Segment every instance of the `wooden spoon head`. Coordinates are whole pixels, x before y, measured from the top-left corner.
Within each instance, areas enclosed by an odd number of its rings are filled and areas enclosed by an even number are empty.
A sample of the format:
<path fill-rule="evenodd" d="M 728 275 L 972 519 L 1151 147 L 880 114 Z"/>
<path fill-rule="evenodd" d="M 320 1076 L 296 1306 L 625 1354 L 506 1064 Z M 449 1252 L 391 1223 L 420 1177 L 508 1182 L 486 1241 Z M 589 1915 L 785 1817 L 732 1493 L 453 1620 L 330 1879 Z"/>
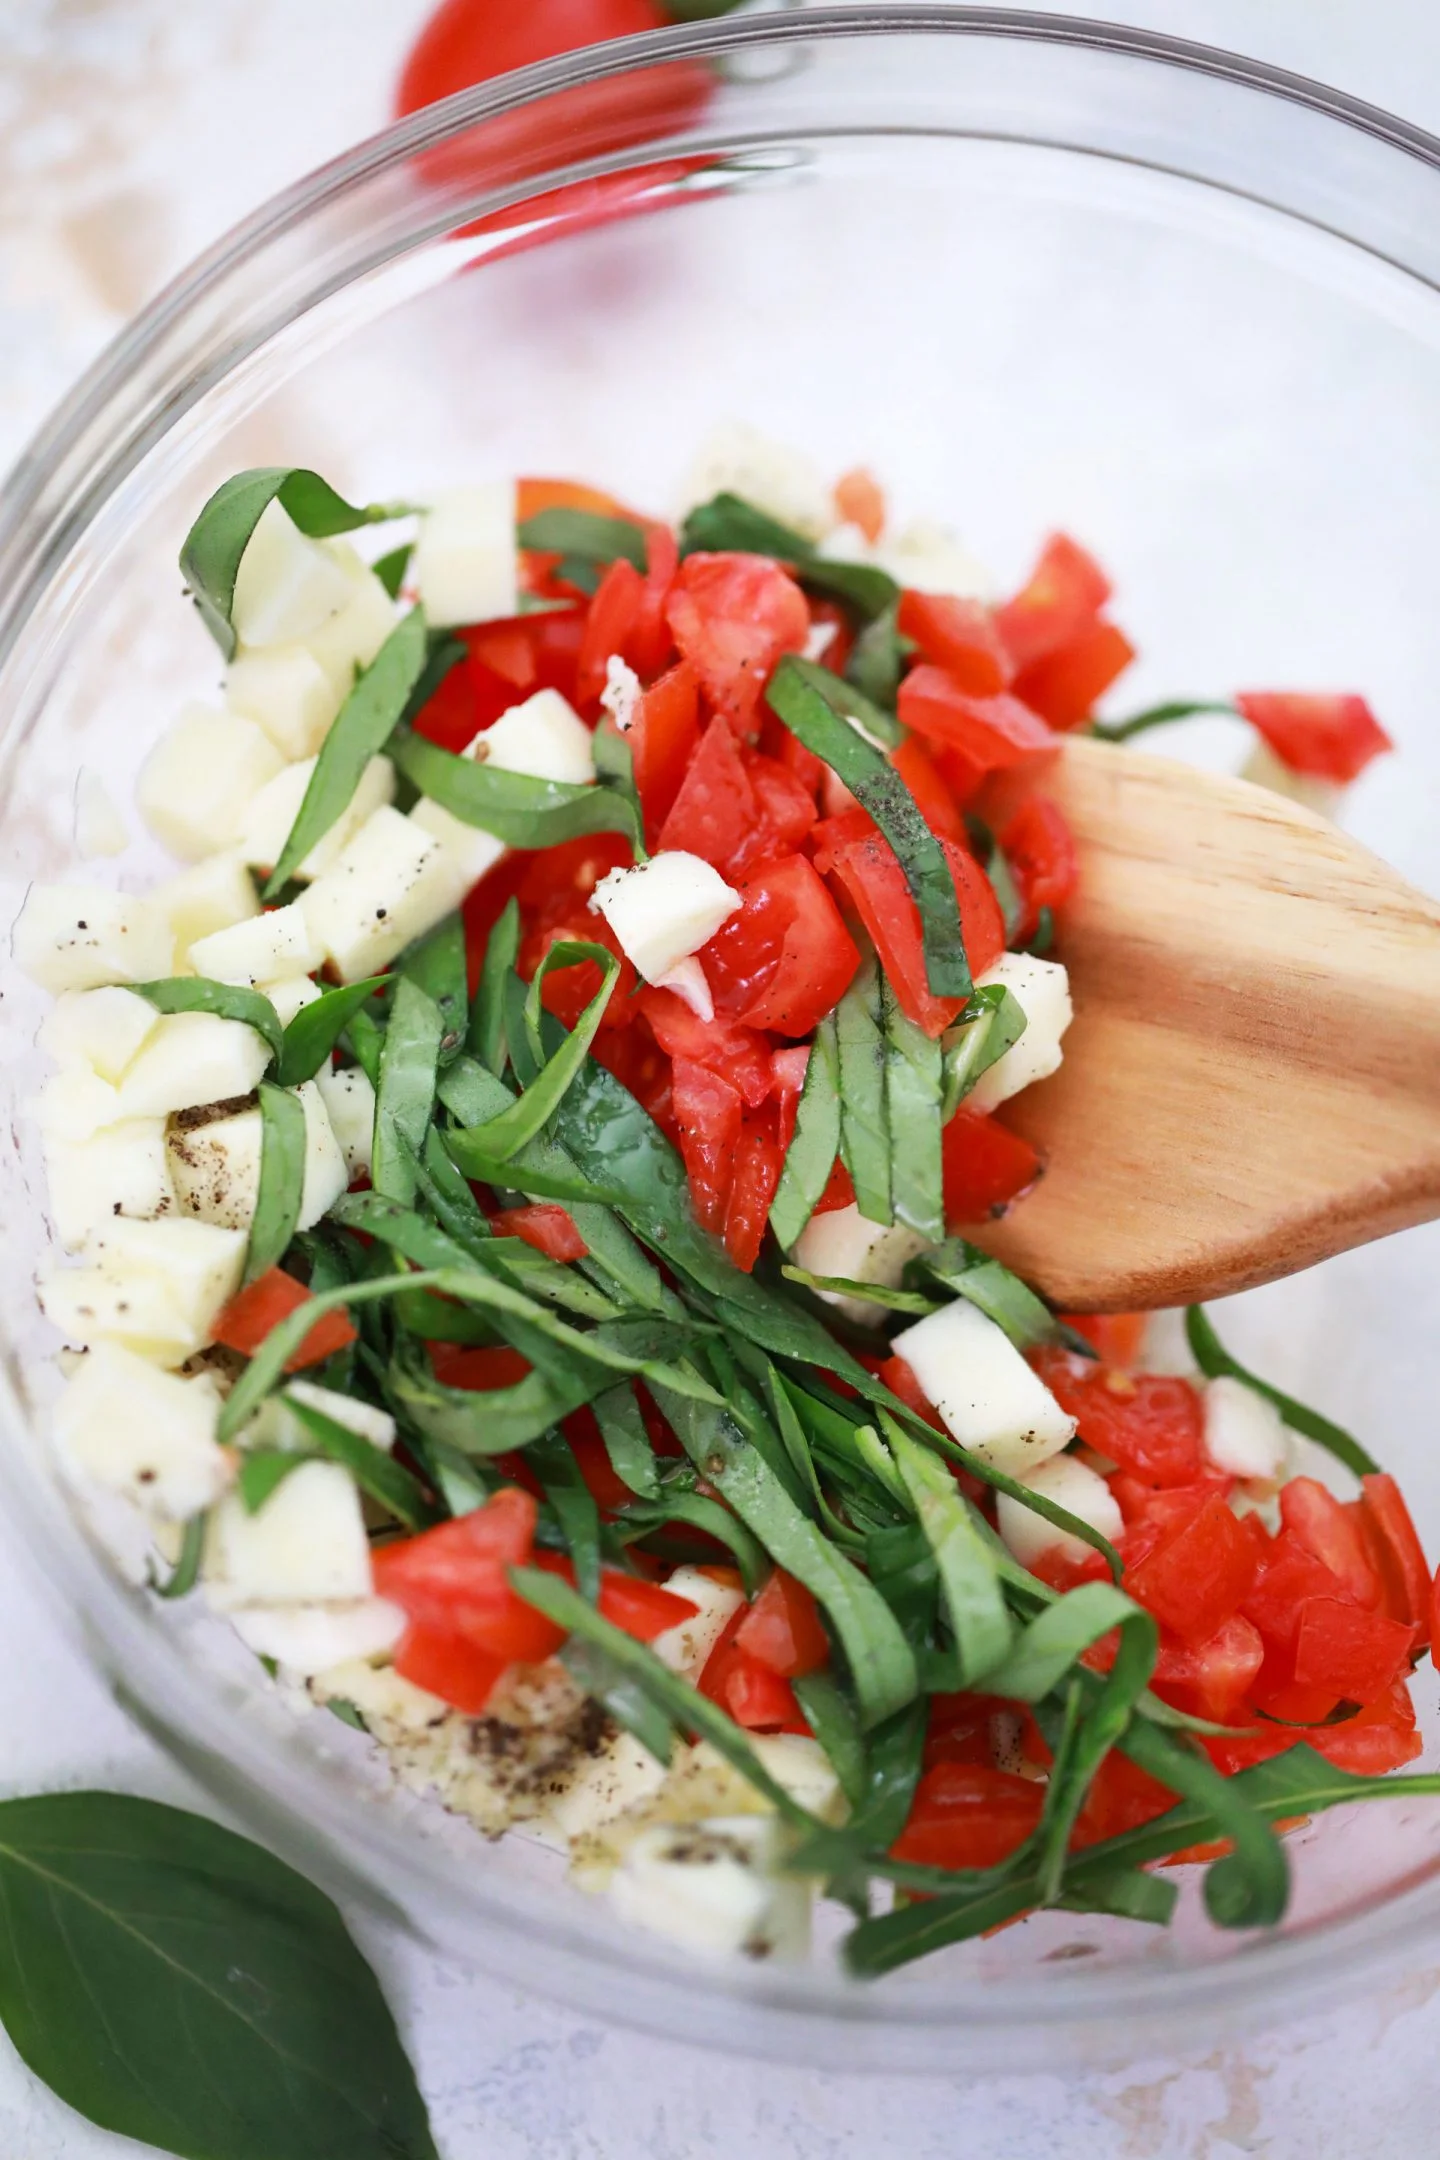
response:
<path fill-rule="evenodd" d="M 1081 884 L 1060 925 L 1059 951 L 1069 967 L 1075 1011 L 1060 1072 L 1007 1104 L 1002 1118 L 1040 1148 L 1047 1166 L 1040 1184 L 1003 1220 L 971 1235 L 1063 1309 L 1105 1311 L 1166 1307 L 1216 1297 L 1283 1276 L 1340 1251 L 1440 1214 L 1440 909 L 1326 821 L 1268 790 L 1090 739 L 1069 740 L 1041 784 L 1070 821 L 1080 853 Z"/>

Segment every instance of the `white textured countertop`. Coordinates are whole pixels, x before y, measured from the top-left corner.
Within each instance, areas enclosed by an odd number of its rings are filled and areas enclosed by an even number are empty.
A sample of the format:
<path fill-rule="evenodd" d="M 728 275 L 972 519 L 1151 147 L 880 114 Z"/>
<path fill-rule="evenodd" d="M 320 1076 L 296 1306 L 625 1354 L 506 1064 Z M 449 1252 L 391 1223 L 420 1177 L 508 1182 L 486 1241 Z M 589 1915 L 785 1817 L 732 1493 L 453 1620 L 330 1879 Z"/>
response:
<path fill-rule="evenodd" d="M 737 2062 L 581 2022 L 371 1930 L 366 1937 L 414 2053 L 445 2160 L 860 2160 L 880 2151 L 908 2160 L 1005 2153 L 1009 2160 L 1228 2160 L 1241 2153 L 1276 2160 L 1410 2160 L 1435 2152 L 1440 2066 L 1440 1963 L 1344 2015 L 1263 2035 L 1249 2045 L 1082 2079 L 860 2081 Z M 416 0 L 113 0 L 5 0 L 0 12 L 0 467 L 11 459 L 65 382 L 184 260 L 265 195 L 382 122 L 397 59 L 425 8 Z M 104 1688 L 58 1640 L 8 1554 L 0 1531 L 0 1778 L 6 1791 L 102 1784 L 202 1806 L 196 1790 L 124 1719 Z M 1131 0 L 1096 12 L 1259 54 L 1440 127 L 1440 10 L 1424 0 Z M 7 2160 L 117 2160 L 139 2148 L 92 2131 L 36 2085 L 0 2038 L 0 2153 Z"/>

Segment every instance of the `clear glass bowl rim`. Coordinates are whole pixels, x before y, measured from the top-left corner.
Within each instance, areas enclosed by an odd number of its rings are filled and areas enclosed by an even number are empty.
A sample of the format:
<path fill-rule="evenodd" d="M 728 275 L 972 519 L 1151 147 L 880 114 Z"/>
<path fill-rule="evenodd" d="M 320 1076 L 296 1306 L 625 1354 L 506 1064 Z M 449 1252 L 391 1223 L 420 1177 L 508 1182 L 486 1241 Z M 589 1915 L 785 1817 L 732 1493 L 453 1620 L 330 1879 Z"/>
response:
<path fill-rule="evenodd" d="M 715 20 L 593 46 L 460 93 L 393 124 L 284 190 L 232 229 L 169 284 L 97 358 L 32 440 L 0 487 L 0 668 L 39 598 L 83 529 L 170 426 L 219 379 L 211 366 L 130 419 L 122 395 L 155 362 L 164 372 L 167 341 L 246 263 L 360 186 L 492 117 L 634 68 L 843 39 L 945 35 L 1081 49 L 1208 77 L 1307 109 L 1338 127 L 1357 130 L 1440 173 L 1440 138 L 1382 109 L 1279 67 L 1164 34 L 1088 19 L 990 7 L 902 5 L 836 7 Z M 554 1930 L 543 1972 L 506 1974 L 605 2015 L 693 2041 L 844 2068 L 1055 2067 L 1093 2055 L 1136 2054 L 1352 1997 L 1379 1974 L 1426 1955 L 1440 1935 L 1440 1879 L 1426 1878 L 1365 1912 L 1305 1933 L 1248 1945 L 1237 1957 L 1164 1973 L 1137 1962 L 1086 1978 L 989 1981 L 954 2003 L 845 1986 L 814 1973 L 763 1970 L 750 1981 L 717 1967 L 713 1979 L 651 1959 L 636 1938 Z M 90 1601 L 79 1610 L 91 1651 L 117 1672 L 132 1652 L 150 1674 L 126 1691 L 135 1714 L 224 1798 L 257 1804 L 280 1842 L 287 1828 L 318 1870 L 397 1913 L 383 1887 L 385 1863 L 424 1870 L 423 1848 L 376 1821 L 359 1838 L 280 1748 L 252 1733 L 235 1734 L 171 1645 L 162 1661 L 122 1589 L 97 1566 L 85 1569 Z M 59 1603 L 77 1586 L 75 1541 L 11 1445 L 0 1467 L 32 1569 Z M 487 1887 L 472 1898 L 499 1945 L 518 1951 L 536 1918 L 502 1887 L 492 1905 Z M 588 172 L 585 165 L 560 165 L 485 198 L 495 208 Z M 9 1373 L 0 1366 L 0 1421 L 14 1429 L 25 1417 Z M 555 1978 L 566 1956 L 590 1969 L 573 1987 Z M 226 367 L 253 348 L 234 345 Z"/>

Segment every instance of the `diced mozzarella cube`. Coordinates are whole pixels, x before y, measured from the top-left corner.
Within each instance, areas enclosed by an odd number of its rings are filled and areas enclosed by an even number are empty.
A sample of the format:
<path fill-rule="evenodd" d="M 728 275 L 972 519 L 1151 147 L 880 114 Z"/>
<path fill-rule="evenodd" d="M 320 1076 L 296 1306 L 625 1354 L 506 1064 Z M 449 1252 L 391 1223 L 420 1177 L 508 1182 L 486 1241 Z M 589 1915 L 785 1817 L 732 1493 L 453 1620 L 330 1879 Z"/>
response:
<path fill-rule="evenodd" d="M 314 755 L 286 768 L 260 790 L 248 806 L 238 843 L 245 861 L 268 872 L 279 859 L 296 820 L 317 762 Z M 315 879 L 335 862 L 346 845 L 374 810 L 393 801 L 395 790 L 395 769 L 387 757 L 377 756 L 368 761 L 349 803 L 338 819 L 299 863 L 294 875 L 303 882 Z"/>
<path fill-rule="evenodd" d="M 121 986 L 63 993 L 44 1020 L 37 1037 L 38 1046 L 63 1066 L 86 1066 L 111 1084 L 118 1081 L 157 1023 L 159 1015 L 150 1001 Z"/>
<path fill-rule="evenodd" d="M 318 985 L 308 977 L 301 976 L 266 986 L 265 994 L 273 1006 L 282 1025 L 286 1026 L 305 1006 L 318 1000 L 322 993 Z"/>
<path fill-rule="evenodd" d="M 987 1113 L 1032 1084 L 1056 1072 L 1063 1060 L 1061 1041 L 1073 1017 L 1067 971 L 1062 964 L 1024 954 L 1008 952 L 978 980 L 981 986 L 1003 985 L 1017 998 L 1026 1015 L 1025 1033 L 979 1079 L 969 1098 L 970 1107 Z"/>
<path fill-rule="evenodd" d="M 687 476 L 682 507 L 694 507 L 725 491 L 737 494 L 775 518 L 817 541 L 835 524 L 833 494 L 818 467 L 803 451 L 771 440 L 744 422 L 728 421 L 716 428 L 703 444 Z"/>
<path fill-rule="evenodd" d="M 551 1796 L 547 1810 L 550 1822 L 568 1840 L 586 1836 L 655 1796 L 665 1782 L 666 1769 L 642 1743 L 623 1730 L 596 1754 L 582 1759 L 564 1787 Z"/>
<path fill-rule="evenodd" d="M 1025 1488 L 1063 1508 L 1112 1541 L 1124 1528 L 1120 1508 L 1105 1478 L 1075 1456 L 1059 1453 L 1020 1480 Z M 1059 1550 L 1069 1560 L 1082 1561 L 1091 1550 L 1081 1539 L 1061 1530 L 1017 1500 L 1001 1492 L 997 1499 L 997 1524 L 1001 1537 L 1019 1563 L 1030 1568 L 1043 1552 Z"/>
<path fill-rule="evenodd" d="M 896 1335 L 891 1346 L 910 1366 L 924 1395 L 935 1407 L 953 1437 L 994 1467 L 1016 1477 L 1028 1477 L 1041 1463 L 1065 1447 L 1077 1428 L 996 1322 L 960 1298 Z"/>
<path fill-rule="evenodd" d="M 119 1092 L 121 1107 L 125 1116 L 159 1115 L 248 1096 L 264 1075 L 271 1054 L 263 1038 L 245 1023 L 197 1011 L 163 1016 L 124 1076 Z"/>
<path fill-rule="evenodd" d="M 746 1816 L 715 1818 L 697 1825 L 659 1824 L 642 1832 L 630 1845 L 609 1884 L 611 1900 L 622 1918 L 707 1954 L 801 1957 L 808 1948 L 811 1893 L 806 1881 L 783 1873 L 784 1833 L 774 1816 Z"/>
<path fill-rule="evenodd" d="M 240 558 L 230 618 L 242 646 L 262 647 L 310 637 L 347 603 L 350 583 L 343 568 L 320 543 L 301 533 L 277 498 L 262 513 Z"/>
<path fill-rule="evenodd" d="M 64 1457 L 82 1474 L 168 1520 L 184 1521 L 217 1501 L 231 1481 L 231 1460 L 215 1439 L 220 1398 L 209 1375 L 185 1377 L 162 1371 L 127 1349 L 108 1343 L 93 1348 L 68 1383 L 55 1411 L 55 1436 Z"/>
<path fill-rule="evenodd" d="M 124 1115 L 118 1090 L 86 1067 L 72 1067 L 47 1079 L 28 1106 L 46 1143 L 81 1144 L 105 1129 L 115 1126 Z"/>
<path fill-rule="evenodd" d="M 987 601 L 995 597 L 995 584 L 989 572 L 947 528 L 930 521 L 917 521 L 874 550 L 872 558 L 908 589 Z M 842 553 L 832 539 L 830 551 Z"/>
<path fill-rule="evenodd" d="M 339 707 L 352 689 L 359 672 L 370 665 L 397 623 L 397 609 L 382 583 L 345 542 L 321 543 L 345 569 L 349 582 L 348 602 L 317 631 L 303 642 L 326 676 Z"/>
<path fill-rule="evenodd" d="M 214 855 L 157 887 L 151 896 L 170 926 L 177 954 L 183 957 L 194 942 L 213 932 L 250 918 L 259 913 L 259 902 L 250 873 L 238 852 L 229 851 Z"/>
<path fill-rule="evenodd" d="M 353 1179 L 359 1173 L 369 1174 L 372 1167 L 376 1095 L 370 1080 L 360 1067 L 322 1068 L 316 1080 L 336 1138 L 343 1152 L 349 1177 Z"/>
<path fill-rule="evenodd" d="M 302 1379 L 292 1379 L 279 1399 L 282 1404 L 288 1400 L 300 1402 L 367 1440 L 380 1451 L 388 1453 L 393 1449 L 396 1436 L 396 1421 L 385 1411 L 366 1402 Z"/>
<path fill-rule="evenodd" d="M 1241 778 L 1295 801 L 1323 816 L 1334 818 L 1345 792 L 1343 787 L 1317 776 L 1297 772 L 1285 765 L 1262 739 L 1257 738 L 1240 773 Z"/>
<path fill-rule="evenodd" d="M 838 1776 L 826 1753 L 814 1738 L 796 1733 L 759 1733 L 751 1735 L 752 1746 L 762 1766 L 795 1801 L 823 1820 L 833 1821 L 842 1818 L 846 1808 Z"/>
<path fill-rule="evenodd" d="M 48 1136 L 44 1145 L 50 1213 L 60 1243 L 74 1251 L 110 1219 L 120 1215 L 141 1219 L 153 1219 L 175 1205 L 168 1172 L 163 1121 L 157 1118 L 129 1120 L 110 1125 L 85 1141 L 71 1141 Z"/>
<path fill-rule="evenodd" d="M 83 768 L 77 781 L 75 836 L 77 851 L 82 858 L 111 857 L 123 853 L 129 844 L 129 832 L 99 773 Z"/>
<path fill-rule="evenodd" d="M 513 615 L 517 605 L 518 567 L 515 488 L 509 481 L 454 488 L 440 494 L 422 520 L 408 572 L 431 626 L 447 627 Z"/>
<path fill-rule="evenodd" d="M 43 1266 L 36 1283 L 42 1311 L 69 1343 L 89 1347 L 111 1342 L 127 1347 L 140 1357 L 164 1365 L 179 1365 L 206 1342 L 178 1302 L 172 1285 L 157 1275 L 86 1265 L 62 1270 Z"/>
<path fill-rule="evenodd" d="M 321 1603 L 367 1600 L 373 1595 L 372 1572 L 359 1495 L 347 1471 L 337 1464 L 310 1460 L 288 1475 L 253 1515 L 233 1493 L 212 1513 L 203 1572 L 212 1602 L 224 1607 Z"/>
<path fill-rule="evenodd" d="M 354 981 L 384 969 L 407 944 L 427 931 L 455 904 L 454 877 L 443 848 L 435 838 L 390 806 L 375 810 L 348 843 L 335 863 L 311 885 L 300 901 L 316 941 L 335 966 L 343 981 Z"/>
<path fill-rule="evenodd" d="M 238 652 L 227 670 L 224 687 L 227 706 L 257 723 L 284 758 L 302 760 L 316 753 L 338 712 L 341 698 L 328 674 L 310 650 L 301 643 Z"/>
<path fill-rule="evenodd" d="M 327 1668 L 316 1677 L 312 1693 L 321 1701 L 339 1698 L 354 1704 L 374 1730 L 388 1728 L 397 1735 L 424 1735 L 453 1719 L 454 1714 L 443 1701 L 403 1678 L 388 1665 L 375 1665 L 364 1659 L 354 1657 Z"/>
<path fill-rule="evenodd" d="M 601 707 L 610 717 L 621 734 L 626 733 L 634 723 L 643 693 L 640 677 L 621 655 L 612 652 L 606 661 L 606 685 L 600 699 Z"/>
<path fill-rule="evenodd" d="M 611 870 L 597 885 L 588 906 L 605 917 L 621 947 L 646 981 L 660 985 L 681 962 L 701 949 L 742 902 L 740 897 L 708 862 L 683 850 L 668 850 L 633 868 Z"/>
<path fill-rule="evenodd" d="M 491 834 L 461 820 L 434 800 L 422 797 L 409 813 L 411 822 L 441 845 L 458 901 L 506 854 L 505 845 Z"/>
<path fill-rule="evenodd" d="M 192 702 L 148 753 L 136 785 L 136 803 L 149 829 L 176 857 L 193 862 L 228 847 L 238 839 L 247 806 L 255 794 L 283 768 L 280 752 L 253 720 L 236 713 L 216 711 Z"/>
<path fill-rule="evenodd" d="M 320 1604 L 277 1604 L 234 1608 L 228 1616 L 238 1635 L 257 1656 L 269 1657 L 292 1673 L 307 1678 L 348 1661 L 382 1655 L 395 1647 L 408 1624 L 403 1609 L 379 1597 L 370 1597 L 351 1602 Z"/>
<path fill-rule="evenodd" d="M 131 984 L 163 978 L 170 972 L 175 942 L 165 914 L 153 897 L 127 895 L 91 885 L 32 884 L 13 932 L 12 954 L 17 965 L 39 986 L 53 993 L 89 990 L 109 984 Z"/>
<path fill-rule="evenodd" d="M 204 1222 L 246 1232 L 252 1223 L 258 1198 L 263 1127 L 259 1108 L 245 1108 L 226 1115 L 190 1121 L 183 1115 L 173 1122 L 167 1138 L 169 1172 L 180 1209 Z"/>
<path fill-rule="evenodd" d="M 1274 1404 L 1240 1380 L 1227 1375 L 1210 1380 L 1204 1390 L 1203 1449 L 1213 1468 L 1244 1480 L 1273 1480 L 1286 1474 L 1290 1449 L 1285 1424 Z"/>
<path fill-rule="evenodd" d="M 813 1275 L 836 1277 L 896 1289 L 906 1264 L 926 1247 L 926 1240 L 904 1224 L 881 1226 L 862 1216 L 856 1204 L 812 1216 L 792 1249 L 796 1263 Z M 822 1291 L 816 1294 L 858 1323 L 875 1322 L 882 1314 L 882 1308 L 838 1292 Z"/>
<path fill-rule="evenodd" d="M 596 780 L 592 734 L 560 691 L 546 687 L 505 712 L 489 728 L 480 732 L 465 749 L 465 756 L 483 761 L 497 769 L 571 784 L 582 784 Z"/>
<path fill-rule="evenodd" d="M 307 1229 L 317 1223 L 347 1188 L 350 1176 L 343 1149 L 331 1125 L 326 1105 L 314 1080 L 303 1084 L 296 1090 L 305 1116 L 305 1163 L 298 1228 Z"/>
<path fill-rule="evenodd" d="M 696 1616 L 677 1623 L 654 1638 L 652 1648 L 665 1664 L 688 1679 L 696 1680 L 726 1625 L 745 1601 L 742 1592 L 729 1584 L 717 1581 L 699 1567 L 681 1566 L 667 1579 L 666 1588 L 697 1605 Z"/>
<path fill-rule="evenodd" d="M 192 1349 L 202 1348 L 211 1338 L 214 1321 L 238 1289 L 246 1255 L 246 1239 L 243 1233 L 172 1214 L 152 1222 L 114 1218 L 97 1230 L 84 1251 L 111 1278 L 158 1280 L 167 1290 L 176 1309 L 186 1318 L 194 1337 Z"/>
<path fill-rule="evenodd" d="M 196 974 L 225 984 L 254 987 L 305 975 L 318 966 L 322 957 L 313 944 L 309 926 L 299 906 L 294 903 L 265 912 L 247 921 L 210 934 L 190 947 L 189 961 Z"/>

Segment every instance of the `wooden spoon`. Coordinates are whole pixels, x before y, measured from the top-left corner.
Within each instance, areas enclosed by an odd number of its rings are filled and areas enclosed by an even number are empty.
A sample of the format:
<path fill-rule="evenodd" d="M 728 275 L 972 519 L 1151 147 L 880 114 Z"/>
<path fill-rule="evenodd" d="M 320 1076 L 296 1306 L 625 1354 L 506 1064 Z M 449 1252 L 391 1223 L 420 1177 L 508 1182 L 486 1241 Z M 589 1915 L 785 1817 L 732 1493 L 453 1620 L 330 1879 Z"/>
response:
<path fill-rule="evenodd" d="M 1060 924 L 1059 952 L 1069 967 L 1075 1012 L 1061 1072 L 1008 1103 L 1001 1116 L 1042 1150 L 1046 1171 L 1033 1193 L 973 1237 L 1065 1310 L 1108 1311 L 1176 1306 L 1267 1282 L 1349 1248 L 1440 1215 L 1440 908 L 1324 819 L 1265 789 L 1089 739 L 1070 739 L 1042 783 L 1070 822 L 1080 851 L 1081 883 Z"/>

